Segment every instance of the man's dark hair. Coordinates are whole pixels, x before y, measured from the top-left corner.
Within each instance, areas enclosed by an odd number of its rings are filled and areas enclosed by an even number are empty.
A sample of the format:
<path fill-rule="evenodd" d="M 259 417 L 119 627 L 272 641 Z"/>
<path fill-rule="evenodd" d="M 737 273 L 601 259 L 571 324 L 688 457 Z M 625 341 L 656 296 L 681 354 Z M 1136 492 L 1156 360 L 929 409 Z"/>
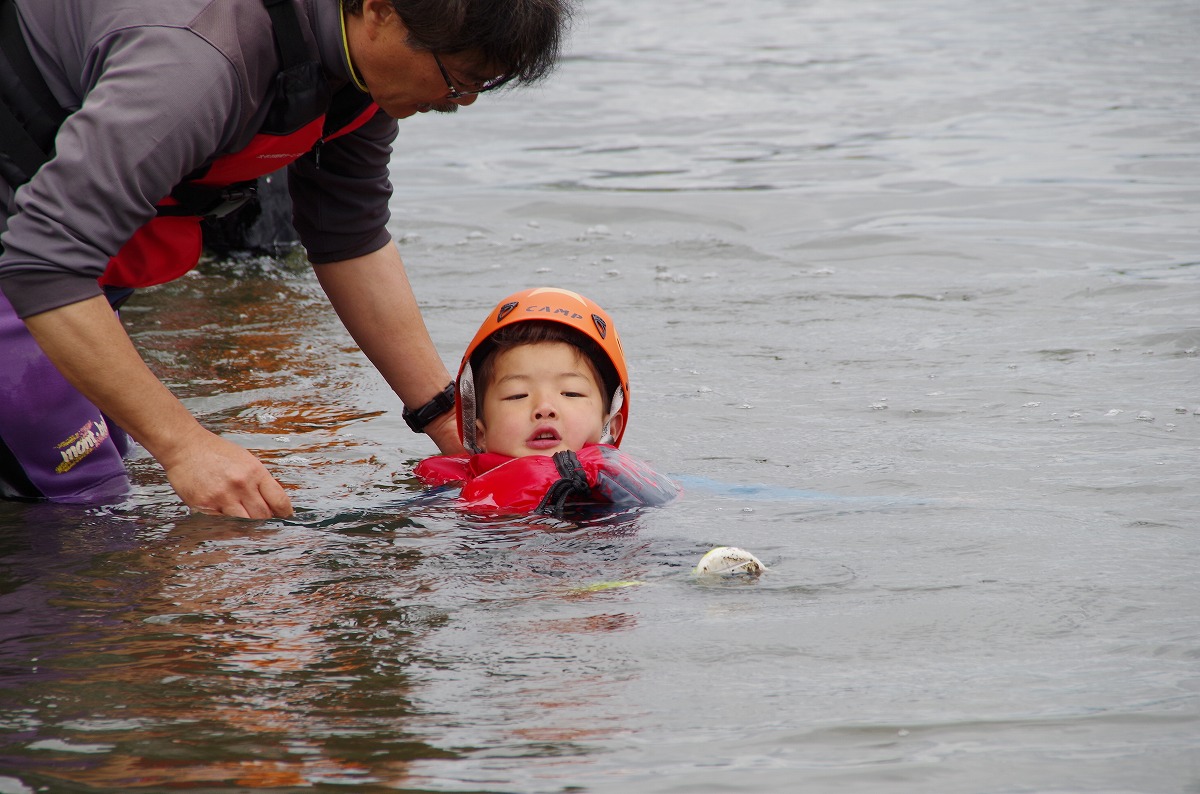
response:
<path fill-rule="evenodd" d="M 480 345 L 472 356 L 471 364 L 474 376 L 477 411 L 481 411 L 486 393 L 494 373 L 494 363 L 499 353 L 511 348 L 525 345 L 556 342 L 568 344 L 574 347 L 589 361 L 594 365 L 600 376 L 600 384 L 605 396 L 603 406 L 606 412 L 619 383 L 617 373 L 606 352 L 595 341 L 579 330 L 555 321 L 532 320 L 504 326 L 492 334 Z"/>
<path fill-rule="evenodd" d="M 566 30 L 572 15 L 571 0 L 389 0 L 409 31 L 409 45 L 431 52 L 452 54 L 471 51 L 480 53 L 483 63 L 503 66 L 505 76 L 522 83 L 530 83 L 543 77 L 552 70 L 560 55 Z M 345 13 L 361 15 L 363 0 L 341 0 Z"/>

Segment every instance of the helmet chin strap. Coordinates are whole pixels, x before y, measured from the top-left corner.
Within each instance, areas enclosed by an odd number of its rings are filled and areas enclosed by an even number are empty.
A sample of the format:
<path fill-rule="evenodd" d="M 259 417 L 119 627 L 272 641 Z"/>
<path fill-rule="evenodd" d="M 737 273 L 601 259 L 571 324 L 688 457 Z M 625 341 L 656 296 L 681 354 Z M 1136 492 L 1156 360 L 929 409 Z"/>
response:
<path fill-rule="evenodd" d="M 623 406 L 624 400 L 624 394 L 622 386 L 618 385 L 614 393 L 611 403 L 609 412 L 604 420 L 600 442 L 604 444 L 615 444 L 615 439 L 610 430 L 610 425 L 612 420 L 620 411 Z"/>
<path fill-rule="evenodd" d="M 476 441 L 476 395 L 474 384 L 472 367 L 469 362 L 464 365 L 458 384 L 458 394 L 462 404 L 462 429 L 464 445 L 469 451 L 478 454 L 483 452 Z"/>

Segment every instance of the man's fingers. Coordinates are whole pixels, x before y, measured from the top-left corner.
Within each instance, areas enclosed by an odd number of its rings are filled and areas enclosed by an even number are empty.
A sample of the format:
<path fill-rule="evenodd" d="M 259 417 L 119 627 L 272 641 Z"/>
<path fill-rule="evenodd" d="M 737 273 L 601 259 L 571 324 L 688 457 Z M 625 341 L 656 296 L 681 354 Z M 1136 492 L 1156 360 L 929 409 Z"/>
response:
<path fill-rule="evenodd" d="M 231 517 L 246 518 L 251 518 L 250 512 L 239 502 L 235 502 L 224 506 L 202 505 L 188 504 L 189 511 L 206 515 Z"/>
<path fill-rule="evenodd" d="M 220 512 L 227 516 L 260 520 L 275 517 L 286 518 L 293 514 L 291 501 L 281 486 L 272 476 L 265 474 L 259 482 L 252 484 L 253 490 L 243 498 L 232 501 Z"/>
<path fill-rule="evenodd" d="M 289 517 L 294 514 L 290 500 L 283 488 L 251 452 L 211 434 L 200 437 L 204 443 L 194 446 L 195 452 L 167 470 L 168 479 L 188 508 L 202 513 L 252 519 L 268 519 L 272 517 Z"/>
<path fill-rule="evenodd" d="M 293 510 L 290 499 L 282 487 L 274 478 L 268 477 L 266 482 L 260 486 L 259 491 L 264 506 L 268 513 L 264 518 L 275 517 L 286 518 L 293 515 Z"/>
<path fill-rule="evenodd" d="M 224 514 L 231 516 L 254 519 L 268 519 L 274 517 L 286 518 L 294 514 L 289 497 L 280 484 L 263 469 L 262 476 L 255 482 L 250 484 L 251 491 L 243 498 L 232 503 Z"/>

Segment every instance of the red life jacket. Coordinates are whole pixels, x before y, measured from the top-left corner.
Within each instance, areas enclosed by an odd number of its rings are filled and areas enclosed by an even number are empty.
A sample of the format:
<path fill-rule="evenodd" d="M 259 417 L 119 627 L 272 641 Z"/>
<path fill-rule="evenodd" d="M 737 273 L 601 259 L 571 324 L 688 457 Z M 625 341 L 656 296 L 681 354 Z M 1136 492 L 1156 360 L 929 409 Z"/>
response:
<path fill-rule="evenodd" d="M 201 173 L 191 175 L 158 205 L 159 215 L 140 228 L 110 260 L 99 282 L 104 287 L 137 288 L 165 283 L 179 277 L 196 265 L 202 250 L 201 217 L 217 217 L 253 197 L 255 180 L 294 162 L 317 145 L 354 130 L 366 123 L 380 109 L 366 96 L 349 84 L 332 98 L 322 67 L 306 53 L 295 9 L 289 0 L 262 0 L 271 18 L 273 40 L 280 57 L 280 71 L 275 78 L 275 95 L 262 128 L 241 151 L 217 158 Z"/>
<path fill-rule="evenodd" d="M 680 487 L 638 460 L 609 445 L 587 445 L 577 453 L 566 451 L 551 456 L 537 455 L 516 458 L 494 453 L 483 453 L 470 456 L 435 456 L 421 461 L 413 472 L 425 485 L 438 486 L 462 483 L 460 501 L 466 511 L 487 514 L 518 514 L 541 513 L 561 516 L 566 504 L 610 505 L 619 509 L 667 504 L 678 496 Z"/>
<path fill-rule="evenodd" d="M 152 219 L 138 230 L 109 262 L 99 281 L 102 286 L 143 288 L 168 282 L 181 276 L 196 265 L 202 250 L 201 215 L 164 215 Z M 321 115 L 296 131 L 285 135 L 258 133 L 243 150 L 216 159 L 202 177 L 188 181 L 190 185 L 222 188 L 255 180 L 288 165 L 311 150 L 319 141 L 324 142 L 353 131 L 372 118 L 379 107 L 372 103 L 348 125 L 328 135 L 322 135 L 327 116 Z M 178 206 L 179 200 L 168 196 L 159 207 Z"/>

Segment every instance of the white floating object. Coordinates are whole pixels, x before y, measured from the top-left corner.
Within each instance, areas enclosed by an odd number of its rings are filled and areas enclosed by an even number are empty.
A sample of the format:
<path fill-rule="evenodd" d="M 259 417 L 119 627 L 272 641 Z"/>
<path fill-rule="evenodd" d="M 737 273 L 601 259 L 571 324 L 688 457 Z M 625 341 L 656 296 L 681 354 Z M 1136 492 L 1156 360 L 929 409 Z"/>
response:
<path fill-rule="evenodd" d="M 757 576 L 767 569 L 753 554 L 737 547 L 722 546 L 713 549 L 704 555 L 696 567 L 695 574 L 705 576 Z"/>

